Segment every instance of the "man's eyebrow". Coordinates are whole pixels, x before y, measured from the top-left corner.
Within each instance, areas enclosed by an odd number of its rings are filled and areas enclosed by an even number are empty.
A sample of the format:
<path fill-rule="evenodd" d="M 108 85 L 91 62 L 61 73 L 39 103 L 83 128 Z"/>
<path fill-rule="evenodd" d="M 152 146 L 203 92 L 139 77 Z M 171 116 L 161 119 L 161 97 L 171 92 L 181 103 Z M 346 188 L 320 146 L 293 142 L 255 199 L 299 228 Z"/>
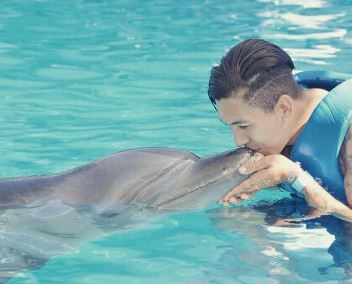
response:
<path fill-rule="evenodd" d="M 243 124 L 250 123 L 247 121 L 242 120 L 231 122 L 232 123 L 227 123 L 223 121 L 223 120 L 219 118 L 219 120 L 223 123 L 227 125 L 232 125 Z"/>

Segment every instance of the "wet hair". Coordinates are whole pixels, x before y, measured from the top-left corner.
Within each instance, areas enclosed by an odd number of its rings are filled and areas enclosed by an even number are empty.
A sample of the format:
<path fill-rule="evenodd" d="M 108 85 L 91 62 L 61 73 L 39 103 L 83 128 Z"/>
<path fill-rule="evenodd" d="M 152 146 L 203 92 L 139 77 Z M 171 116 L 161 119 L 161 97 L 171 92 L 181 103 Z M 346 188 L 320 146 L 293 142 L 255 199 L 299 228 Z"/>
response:
<path fill-rule="evenodd" d="M 221 60 L 220 65 L 213 67 L 211 71 L 209 82 L 208 95 L 216 110 L 216 101 L 234 96 L 239 96 L 251 106 L 255 106 L 267 111 L 273 111 L 274 108 L 281 95 L 288 95 L 294 99 L 299 97 L 302 93 L 302 89 L 295 81 L 292 74 L 294 67 L 294 63 L 288 54 L 278 46 L 262 39 L 248 39 L 231 48 Z"/>

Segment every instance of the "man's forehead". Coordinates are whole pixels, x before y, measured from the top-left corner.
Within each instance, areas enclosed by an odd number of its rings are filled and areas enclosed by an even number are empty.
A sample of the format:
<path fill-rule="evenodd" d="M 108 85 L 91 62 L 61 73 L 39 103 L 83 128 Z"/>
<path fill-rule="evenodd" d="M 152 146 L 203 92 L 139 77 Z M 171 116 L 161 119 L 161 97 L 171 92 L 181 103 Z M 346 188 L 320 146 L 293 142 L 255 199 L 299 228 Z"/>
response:
<path fill-rule="evenodd" d="M 217 102 L 219 118 L 221 121 L 228 125 L 235 125 L 240 124 L 253 123 L 259 119 L 260 121 L 263 117 L 264 113 L 265 112 L 260 109 L 256 107 L 252 106 L 247 103 L 241 98 L 233 97 L 229 97 L 221 100 Z"/>
<path fill-rule="evenodd" d="M 243 100 L 236 97 L 231 97 L 223 99 L 222 99 L 218 102 L 217 103 L 219 114 L 219 115 L 222 119 L 226 119 L 228 117 L 233 117 L 242 116 L 242 113 L 246 113 L 247 108 Z"/>

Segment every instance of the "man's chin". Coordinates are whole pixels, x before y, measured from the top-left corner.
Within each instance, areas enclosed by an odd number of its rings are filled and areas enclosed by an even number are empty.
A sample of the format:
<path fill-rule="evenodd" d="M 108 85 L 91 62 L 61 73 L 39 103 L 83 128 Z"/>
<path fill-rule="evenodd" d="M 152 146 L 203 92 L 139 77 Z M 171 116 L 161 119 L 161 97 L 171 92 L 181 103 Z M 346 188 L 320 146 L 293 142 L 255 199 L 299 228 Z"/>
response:
<path fill-rule="evenodd" d="M 265 156 L 271 155 L 274 154 L 273 152 L 267 149 L 260 148 L 256 150 L 254 150 L 260 153 Z"/>

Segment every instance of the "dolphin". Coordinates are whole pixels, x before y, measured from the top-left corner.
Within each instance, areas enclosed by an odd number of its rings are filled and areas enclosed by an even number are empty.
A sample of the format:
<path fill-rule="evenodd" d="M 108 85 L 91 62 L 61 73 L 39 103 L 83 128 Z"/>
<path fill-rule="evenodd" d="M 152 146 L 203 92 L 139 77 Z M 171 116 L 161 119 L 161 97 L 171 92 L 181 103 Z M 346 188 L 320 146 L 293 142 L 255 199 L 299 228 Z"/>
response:
<path fill-rule="evenodd" d="M 201 158 L 190 152 L 165 148 L 139 148 L 116 153 L 106 157 L 68 171 L 54 175 L 7 178 L 0 180 L 0 209 L 11 208 L 21 206 L 27 206 L 38 201 L 59 200 L 66 204 L 73 206 L 88 205 L 97 212 L 105 212 L 113 209 L 120 204 L 130 204 L 163 210 L 184 210 L 205 207 L 217 201 L 234 186 L 243 181 L 247 177 L 238 172 L 238 168 L 254 154 L 251 150 L 245 148 L 229 151 L 212 156 Z"/>
<path fill-rule="evenodd" d="M 130 229 L 137 224 L 144 225 L 171 211 L 202 208 L 215 203 L 234 186 L 243 181 L 247 177 L 238 172 L 238 168 L 246 161 L 257 154 L 248 149 L 243 148 L 201 158 L 190 152 L 165 148 L 139 148 L 120 152 L 58 174 L 0 179 L 0 259 L 7 259 L 0 266 L 0 283 L 7 281 L 17 273 L 42 267 L 48 259 L 55 255 L 74 250 L 83 242 L 98 238 L 115 231 Z"/>

